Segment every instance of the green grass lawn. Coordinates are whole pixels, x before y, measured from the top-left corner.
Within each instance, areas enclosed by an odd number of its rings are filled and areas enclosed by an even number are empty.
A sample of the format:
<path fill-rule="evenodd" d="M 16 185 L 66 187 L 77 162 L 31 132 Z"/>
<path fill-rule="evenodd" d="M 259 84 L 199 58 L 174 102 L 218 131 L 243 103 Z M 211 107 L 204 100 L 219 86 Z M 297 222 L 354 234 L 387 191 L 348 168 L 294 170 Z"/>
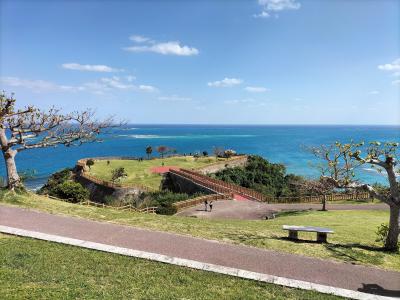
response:
<path fill-rule="evenodd" d="M 0 275 L 1 299 L 342 299 L 334 296 L 321 294 L 316 292 L 288 288 L 275 285 L 246 280 L 224 275 L 181 267 L 124 256 L 42 241 L 5 235 L 0 235 Z"/>
<path fill-rule="evenodd" d="M 289 213 L 272 220 L 215 220 L 184 217 L 155 215 L 83 206 L 51 199 L 33 194 L 21 195 L 13 195 L 7 192 L 0 192 L 0 202 L 31 208 L 55 214 L 61 214 L 74 216 L 163 231 L 171 232 L 209 239 L 297 254 L 313 257 L 373 266 L 400 271 L 400 255 L 381 251 L 379 243 L 375 242 L 377 225 L 388 222 L 389 215 L 388 211 L 309 211 Z M 294 225 L 308 225 L 332 228 L 336 233 L 328 237 L 329 244 L 320 244 L 312 242 L 293 242 L 285 239 L 288 233 L 281 229 L 283 224 Z M 300 233 L 300 237 L 315 240 L 315 234 L 307 233 Z"/>
<path fill-rule="evenodd" d="M 162 162 L 166 166 L 176 166 L 189 169 L 194 168 L 199 168 L 219 161 L 223 161 L 227 160 L 219 157 L 218 160 L 214 157 L 200 157 L 196 159 L 190 155 L 185 157 L 181 156 L 179 157 L 170 157 L 162 159 L 142 160 L 144 161 L 132 160 L 111 160 L 109 165 L 106 160 L 102 160 L 96 161 L 89 172 L 89 174 L 103 180 L 111 181 L 111 171 L 116 168 L 120 167 L 124 167 L 128 175 L 119 182 L 123 184 L 140 184 L 158 190 L 161 182 L 162 176 L 151 172 L 151 168 L 162 166 Z"/>

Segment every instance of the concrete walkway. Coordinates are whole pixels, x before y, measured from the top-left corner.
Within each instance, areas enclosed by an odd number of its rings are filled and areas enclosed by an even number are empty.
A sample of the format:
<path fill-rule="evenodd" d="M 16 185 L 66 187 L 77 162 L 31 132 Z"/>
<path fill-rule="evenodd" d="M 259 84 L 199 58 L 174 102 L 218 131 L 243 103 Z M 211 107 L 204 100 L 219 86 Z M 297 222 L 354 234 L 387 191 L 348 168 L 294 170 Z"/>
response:
<path fill-rule="evenodd" d="M 245 246 L 233 245 L 175 234 L 139 229 L 133 227 L 104 223 L 71 217 L 67 217 L 18 208 L 0 205 L 0 225 L 52 235 L 143 251 L 164 255 L 172 257 L 259 273 L 272 275 L 345 289 L 394 297 L 400 297 L 400 272 L 386 271 L 375 268 L 334 262 L 265 250 Z"/>
<path fill-rule="evenodd" d="M 213 212 L 206 212 L 204 209 L 204 204 L 200 204 L 196 206 L 188 208 L 177 213 L 177 215 L 182 216 L 195 217 L 211 219 L 236 219 L 257 220 L 264 219 L 268 216 L 271 217 L 272 213 L 276 213 L 280 211 L 303 210 L 319 210 L 322 208 L 322 204 L 309 203 L 287 204 L 270 204 L 248 200 L 222 200 L 213 202 Z M 375 204 L 337 204 L 327 203 L 327 210 L 388 210 L 389 206 L 383 203 Z"/>

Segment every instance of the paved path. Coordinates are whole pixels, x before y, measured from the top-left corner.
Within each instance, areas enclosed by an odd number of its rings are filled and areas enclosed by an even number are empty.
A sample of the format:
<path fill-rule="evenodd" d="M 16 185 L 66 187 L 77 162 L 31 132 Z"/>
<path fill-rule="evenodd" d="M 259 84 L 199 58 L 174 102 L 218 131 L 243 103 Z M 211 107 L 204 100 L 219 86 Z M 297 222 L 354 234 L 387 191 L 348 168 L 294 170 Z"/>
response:
<path fill-rule="evenodd" d="M 375 268 L 334 262 L 265 250 L 245 246 L 233 245 L 175 234 L 139 229 L 133 227 L 104 223 L 77 218 L 55 215 L 24 209 L 0 205 L 0 225 L 82 240 L 149 252 L 233 268 L 316 283 L 350 290 L 375 293 L 388 296 L 400 296 L 400 272 L 386 271 Z"/>
<path fill-rule="evenodd" d="M 204 204 L 200 204 L 194 207 L 188 208 L 179 212 L 177 215 L 184 216 L 193 216 L 202 218 L 217 219 L 242 219 L 251 220 L 264 219 L 268 216 L 272 216 L 272 213 L 284 210 L 306 210 L 310 209 L 317 210 L 321 209 L 322 205 L 320 204 L 309 203 L 289 204 L 270 204 L 254 201 L 241 199 L 240 201 L 225 200 L 213 202 L 213 212 L 208 212 L 204 211 Z M 382 203 L 376 204 L 335 204 L 327 203 L 327 210 L 387 210 L 388 206 Z"/>

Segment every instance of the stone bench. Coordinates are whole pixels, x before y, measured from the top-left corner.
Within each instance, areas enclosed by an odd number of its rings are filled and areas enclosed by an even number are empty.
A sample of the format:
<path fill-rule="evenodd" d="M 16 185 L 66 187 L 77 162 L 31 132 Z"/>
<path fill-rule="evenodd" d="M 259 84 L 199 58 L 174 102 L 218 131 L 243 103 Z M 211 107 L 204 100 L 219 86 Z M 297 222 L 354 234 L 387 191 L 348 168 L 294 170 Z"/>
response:
<path fill-rule="evenodd" d="M 297 226 L 283 225 L 282 229 L 284 230 L 288 230 L 289 234 L 289 236 L 288 234 L 289 239 L 298 240 L 298 233 L 299 231 L 310 232 L 316 232 L 317 234 L 317 242 L 324 243 L 328 242 L 327 241 L 327 234 L 332 234 L 335 232 L 334 231 L 328 228 L 315 227 L 311 226 Z"/>

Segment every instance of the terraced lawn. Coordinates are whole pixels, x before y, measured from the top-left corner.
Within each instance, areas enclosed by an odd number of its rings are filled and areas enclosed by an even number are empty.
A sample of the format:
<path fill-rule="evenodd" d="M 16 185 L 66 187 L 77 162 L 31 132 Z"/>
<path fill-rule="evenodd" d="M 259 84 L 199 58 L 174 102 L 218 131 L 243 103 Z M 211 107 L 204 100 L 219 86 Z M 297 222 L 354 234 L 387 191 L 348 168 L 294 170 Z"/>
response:
<path fill-rule="evenodd" d="M 308 211 L 287 213 L 275 219 L 269 220 L 235 220 L 201 219 L 185 217 L 156 215 L 139 213 L 103 208 L 88 207 L 51 199 L 33 194 L 15 195 L 8 192 L 0 192 L 0 202 L 9 205 L 16 205 L 22 207 L 31 208 L 50 213 L 68 215 L 156 230 L 171 232 L 230 243 L 247 245 L 261 248 L 302 255 L 345 262 L 374 266 L 387 269 L 400 271 L 400 254 L 384 252 L 380 249 L 381 244 L 375 241 L 377 228 L 380 224 L 388 222 L 389 215 L 388 211 Z M 332 228 L 335 232 L 329 239 L 329 244 L 321 244 L 305 241 L 293 242 L 286 239 L 287 233 L 281 229 L 283 224 L 292 225 L 306 225 Z M 300 238 L 315 240 L 315 234 L 301 233 Z"/>
<path fill-rule="evenodd" d="M 144 161 L 132 160 L 110 160 L 109 163 L 105 160 L 101 160 L 95 161 L 95 164 L 90 169 L 89 174 L 103 180 L 111 181 L 111 174 L 112 170 L 120 167 L 124 167 L 128 175 L 128 176 L 122 179 L 119 183 L 126 184 L 138 184 L 143 185 L 155 190 L 158 190 L 161 182 L 162 176 L 151 171 L 152 168 L 164 166 L 174 166 L 191 169 L 194 168 L 199 168 L 214 163 L 227 161 L 223 158 L 205 157 L 194 158 L 193 156 L 187 156 L 185 157 L 182 156 L 178 157 L 170 157 L 162 159 L 142 160 Z"/>

